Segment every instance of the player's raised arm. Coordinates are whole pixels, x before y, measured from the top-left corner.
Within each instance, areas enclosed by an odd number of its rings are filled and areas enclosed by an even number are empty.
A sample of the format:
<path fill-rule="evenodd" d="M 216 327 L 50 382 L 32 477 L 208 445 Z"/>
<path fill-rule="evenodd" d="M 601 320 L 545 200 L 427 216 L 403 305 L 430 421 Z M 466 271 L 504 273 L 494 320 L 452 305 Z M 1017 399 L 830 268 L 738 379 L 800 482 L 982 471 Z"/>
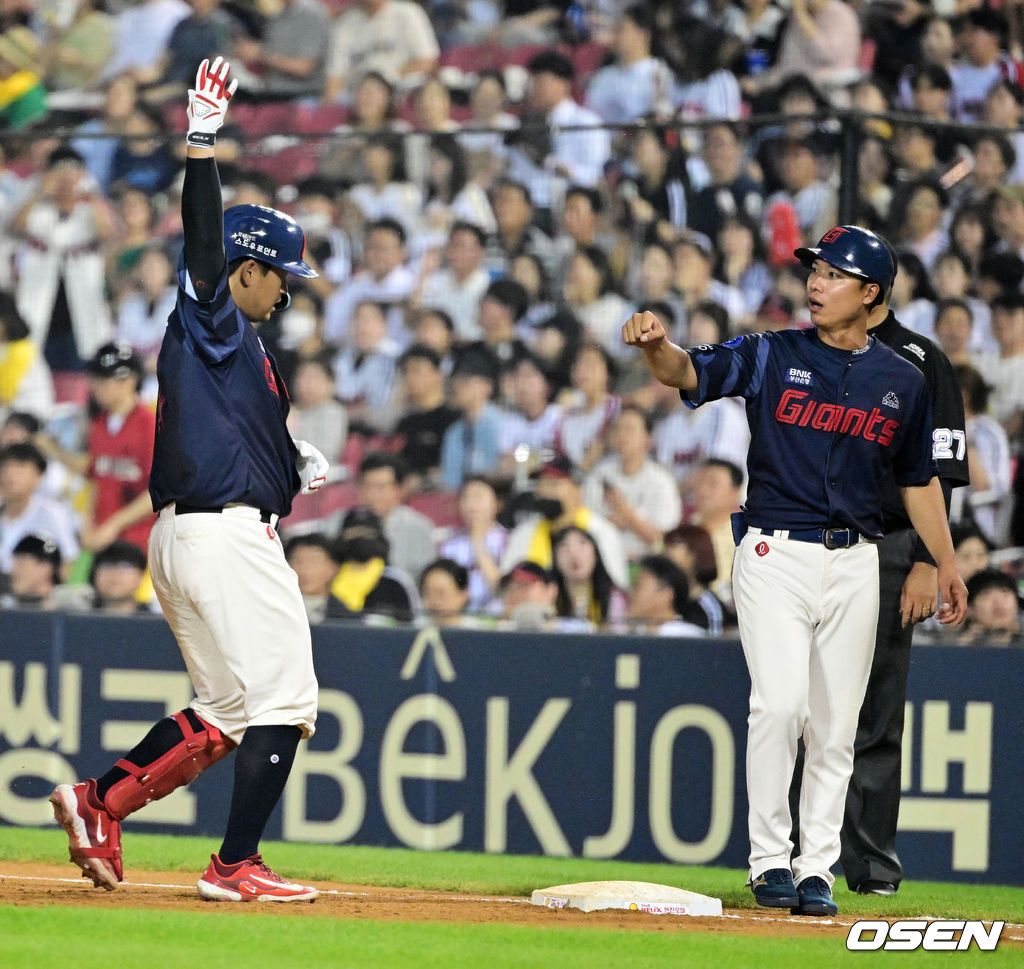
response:
<path fill-rule="evenodd" d="M 907 512 L 915 529 L 937 564 L 938 593 L 942 602 L 938 615 L 939 621 L 945 624 L 959 624 L 964 619 L 967 603 L 967 590 L 954 562 L 954 551 L 948 525 L 942 491 L 938 478 L 932 478 L 927 485 L 900 488 Z M 913 619 L 904 611 L 904 624 Z"/>
<path fill-rule="evenodd" d="M 689 355 L 685 350 L 670 341 L 662 323 L 652 312 L 633 313 L 622 329 L 622 339 L 628 345 L 643 349 L 647 364 L 653 376 L 663 384 L 681 389 L 692 390 L 698 387 L 697 375 Z"/>
<path fill-rule="evenodd" d="M 207 59 L 201 63 L 197 72 L 195 88 L 188 91 L 188 127 L 185 177 L 182 195 L 182 208 L 185 263 L 199 299 L 211 298 L 225 264 L 221 188 L 214 158 L 216 133 L 223 123 L 229 102 L 237 87 L 237 79 L 228 83 L 230 65 L 218 56 L 211 66 Z"/>

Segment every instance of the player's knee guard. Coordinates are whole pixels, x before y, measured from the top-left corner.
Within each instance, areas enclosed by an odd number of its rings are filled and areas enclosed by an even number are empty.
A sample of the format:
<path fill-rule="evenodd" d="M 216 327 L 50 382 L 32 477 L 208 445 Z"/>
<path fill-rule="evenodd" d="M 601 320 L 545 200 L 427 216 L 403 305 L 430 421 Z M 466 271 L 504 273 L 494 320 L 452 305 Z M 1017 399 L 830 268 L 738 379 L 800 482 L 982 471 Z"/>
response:
<path fill-rule="evenodd" d="M 152 801 L 161 799 L 180 787 L 188 784 L 207 768 L 235 749 L 236 743 L 221 734 L 220 730 L 200 719 L 205 729 L 199 732 L 194 731 L 183 711 L 173 715 L 183 734 L 182 741 L 148 765 L 140 766 L 122 759 L 115 765 L 130 775 L 111 786 L 104 797 L 104 807 L 113 818 L 121 820 Z"/>

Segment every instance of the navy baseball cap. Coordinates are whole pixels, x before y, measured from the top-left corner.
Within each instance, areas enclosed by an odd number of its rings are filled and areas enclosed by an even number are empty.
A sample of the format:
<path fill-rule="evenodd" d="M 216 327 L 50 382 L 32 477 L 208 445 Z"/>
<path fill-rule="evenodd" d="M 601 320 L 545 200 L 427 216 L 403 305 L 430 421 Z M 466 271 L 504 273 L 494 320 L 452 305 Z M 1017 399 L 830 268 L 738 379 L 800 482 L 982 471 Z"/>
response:
<path fill-rule="evenodd" d="M 62 560 L 59 548 L 51 539 L 35 534 L 29 534 L 22 537 L 12 550 L 12 556 L 29 556 L 41 562 L 47 562 L 51 564 L 56 572 L 60 569 Z"/>
<path fill-rule="evenodd" d="M 93 358 L 87 365 L 87 371 L 90 375 L 102 378 L 122 378 L 134 375 L 140 379 L 144 376 L 145 369 L 142 358 L 131 345 L 124 343 L 117 343 L 111 342 L 100 347 Z"/>
<path fill-rule="evenodd" d="M 897 265 L 892 247 L 882 236 L 858 226 L 838 226 L 823 234 L 816 247 L 802 247 L 794 250 L 794 255 L 806 266 L 810 267 L 814 260 L 819 258 L 836 268 L 855 276 L 877 283 L 885 295 L 890 291 L 897 272 Z"/>

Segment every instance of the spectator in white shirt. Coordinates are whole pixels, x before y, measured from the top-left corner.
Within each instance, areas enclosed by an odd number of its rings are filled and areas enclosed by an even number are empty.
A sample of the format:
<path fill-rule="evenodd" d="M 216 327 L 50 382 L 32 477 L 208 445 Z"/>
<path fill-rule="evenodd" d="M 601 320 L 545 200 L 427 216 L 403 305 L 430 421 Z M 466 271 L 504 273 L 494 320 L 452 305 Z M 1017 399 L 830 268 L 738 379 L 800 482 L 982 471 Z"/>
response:
<path fill-rule="evenodd" d="M 702 638 L 707 635 L 706 630 L 695 624 L 681 619 L 689 604 L 689 584 L 685 574 L 679 566 L 665 555 L 651 555 L 641 559 L 628 596 L 628 617 L 632 631 L 664 636 Z"/>
<path fill-rule="evenodd" d="M 520 449 L 525 448 L 530 456 L 539 456 L 545 452 L 553 452 L 562 413 L 561 406 L 551 401 L 552 389 L 549 375 L 536 357 L 528 351 L 522 351 L 510 369 L 512 400 L 515 410 L 506 416 L 500 431 L 499 444 L 504 469 L 508 472 L 514 471 Z"/>
<path fill-rule="evenodd" d="M 421 189 L 407 177 L 401 140 L 395 134 L 378 133 L 368 138 L 362 152 L 362 163 L 368 180 L 354 186 L 348 193 L 350 202 L 357 208 L 365 221 L 370 222 L 390 217 L 400 223 L 409 237 L 419 230 L 423 200 Z"/>
<path fill-rule="evenodd" d="M 388 335 L 387 305 L 370 300 L 363 300 L 356 304 L 352 325 L 351 345 L 345 347 L 334 360 L 335 394 L 346 406 L 353 429 L 370 434 L 389 431 L 394 415 L 391 408 L 397 362 L 401 349 L 395 340 Z"/>
<path fill-rule="evenodd" d="M 963 394 L 970 475 L 970 487 L 955 489 L 953 493 L 954 508 L 950 512 L 951 518 L 962 519 L 967 507 L 972 519 L 990 543 L 998 547 L 1006 543 L 1009 524 L 1009 504 L 1012 500 L 1013 468 L 1010 445 L 1004 428 L 987 413 L 991 388 L 973 366 L 955 365 L 954 372 Z M 955 508 L 964 509 L 956 515 Z"/>
<path fill-rule="evenodd" d="M 566 56 L 554 50 L 546 50 L 535 55 L 527 65 L 531 80 L 529 102 L 535 118 L 548 126 L 547 138 L 522 129 L 525 139 L 520 144 L 527 146 L 529 151 L 517 150 L 510 158 L 510 176 L 528 182 L 535 207 L 551 211 L 559 204 L 566 185 L 573 183 L 592 186 L 599 182 L 611 153 L 611 136 L 607 130 L 600 128 L 601 117 L 575 102 L 572 96 L 575 73 L 572 63 Z"/>
<path fill-rule="evenodd" d="M 605 442 L 622 404 L 621 398 L 610 391 L 615 366 L 611 354 L 598 344 L 588 344 L 581 348 L 572 367 L 571 380 L 578 402 L 565 413 L 558 431 L 556 447 L 584 472 L 589 472 L 604 454 Z"/>
<path fill-rule="evenodd" d="M 378 452 L 367 455 L 360 465 L 358 481 L 358 503 L 371 509 L 380 519 L 390 547 L 389 564 L 411 576 L 419 577 L 425 566 L 436 557 L 434 526 L 430 519 L 404 503 L 407 468 L 398 456 Z"/>
<path fill-rule="evenodd" d="M 436 69 L 439 57 L 439 48 L 433 28 L 423 7 L 410 0 L 361 0 L 338 18 L 332 30 L 323 99 L 328 103 L 346 99 L 350 90 L 367 71 L 377 71 L 391 83 L 399 84 Z"/>
<path fill-rule="evenodd" d="M 116 322 L 117 340 L 131 345 L 147 361 L 147 368 L 154 373 L 156 359 L 166 328 L 168 318 L 176 303 L 178 290 L 173 264 L 165 250 L 156 245 L 146 248 L 139 257 L 132 273 L 130 288 L 126 289 L 119 300 Z"/>
<path fill-rule="evenodd" d="M 65 505 L 39 493 L 47 465 L 46 459 L 36 446 L 27 442 L 10 444 L 0 450 L 0 575 L 10 574 L 14 548 L 24 536 L 34 534 L 55 543 L 65 563 L 72 563 L 79 553 L 79 546 L 71 513 Z"/>
<path fill-rule="evenodd" d="M 633 313 L 634 307 L 615 290 L 610 262 L 603 249 L 592 245 L 579 246 L 569 263 L 562 294 L 568 307 L 581 322 L 589 339 L 600 344 L 614 356 L 623 356 L 625 348 L 621 338 L 621 323 Z"/>
<path fill-rule="evenodd" d="M 653 460 L 649 454 L 651 442 L 651 424 L 647 415 L 638 406 L 626 405 L 622 409 L 615 423 L 611 437 L 612 453 L 600 461 L 586 478 L 583 488 L 583 503 L 601 514 L 619 528 L 623 535 L 623 543 L 628 559 L 634 560 L 659 549 L 663 534 L 679 524 L 682 508 L 678 487 L 671 473 Z"/>
<path fill-rule="evenodd" d="M 671 98 L 674 79 L 667 65 L 660 59 L 652 56 L 652 43 L 657 31 L 652 7 L 636 4 L 626 9 L 616 22 L 612 43 L 616 62 L 597 71 L 587 86 L 586 105 L 608 123 L 626 123 L 653 115 L 668 117 L 672 109 Z"/>
<path fill-rule="evenodd" d="M 374 300 L 389 304 L 401 303 L 408 298 L 416 282 L 415 274 L 405 263 L 406 232 L 400 223 L 392 219 L 382 219 L 368 225 L 365 241 L 363 268 L 333 294 L 325 306 L 324 321 L 324 340 L 338 344 L 346 340 L 355 306 L 359 301 Z M 389 319 L 392 335 L 401 332 L 402 322 L 400 314 L 392 313 Z"/>
<path fill-rule="evenodd" d="M 287 421 L 289 430 L 296 439 L 307 441 L 320 450 L 329 463 L 328 480 L 339 480 L 347 470 L 341 460 L 347 439 L 349 417 L 347 409 L 334 395 L 334 376 L 332 363 L 328 354 L 322 353 L 302 360 L 297 365 L 292 386 L 292 405 Z"/>
<path fill-rule="evenodd" d="M 457 338 L 461 340 L 480 339 L 482 332 L 478 324 L 479 304 L 491 281 L 490 275 L 483 267 L 486 243 L 486 237 L 478 225 L 460 221 L 453 225 L 444 251 L 445 266 L 431 273 L 424 279 L 418 301 L 420 305 L 443 310 L 452 320 Z"/>
<path fill-rule="evenodd" d="M 999 347 L 999 352 L 978 355 L 974 363 L 985 380 L 992 387 L 991 412 L 1011 438 L 1020 431 L 1024 409 L 1024 299 L 1019 292 L 998 295 L 992 302 L 992 330 Z"/>
<path fill-rule="evenodd" d="M 477 226 L 486 236 L 496 230 L 496 221 L 490 202 L 483 187 L 470 177 L 468 158 L 465 151 L 452 134 L 437 134 L 432 137 L 429 144 L 426 178 L 426 201 L 423 214 L 428 236 L 432 237 L 439 233 L 444 237 L 457 221 Z"/>
<path fill-rule="evenodd" d="M 500 612 L 499 586 L 501 578 L 500 562 L 508 540 L 508 530 L 497 522 L 499 501 L 493 484 L 485 476 L 473 475 L 464 480 L 459 490 L 458 511 L 462 527 L 453 535 L 442 543 L 439 551 L 441 556 L 451 559 L 469 570 L 469 610 L 473 612 Z"/>

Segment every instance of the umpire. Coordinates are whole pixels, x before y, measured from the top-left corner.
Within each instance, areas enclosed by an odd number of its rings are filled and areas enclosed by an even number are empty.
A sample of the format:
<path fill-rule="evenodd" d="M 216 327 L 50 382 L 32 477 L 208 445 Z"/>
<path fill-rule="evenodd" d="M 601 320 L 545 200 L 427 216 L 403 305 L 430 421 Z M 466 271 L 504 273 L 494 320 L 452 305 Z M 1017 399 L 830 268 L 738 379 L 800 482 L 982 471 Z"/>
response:
<path fill-rule="evenodd" d="M 893 895 L 903 876 L 895 845 L 901 790 L 901 760 L 907 680 L 914 623 L 927 619 L 936 609 L 936 571 L 934 562 L 909 522 L 897 485 L 890 479 L 882 494 L 885 538 L 879 543 L 880 604 L 874 656 L 856 734 L 853 772 L 849 786 L 841 838 L 841 863 L 849 888 L 862 894 Z M 933 449 L 948 514 L 952 489 L 969 484 L 964 411 L 961 393 L 949 360 L 934 343 L 902 325 L 891 310 L 887 300 L 873 310 L 868 332 L 923 372 L 930 391 L 934 424 Z"/>

